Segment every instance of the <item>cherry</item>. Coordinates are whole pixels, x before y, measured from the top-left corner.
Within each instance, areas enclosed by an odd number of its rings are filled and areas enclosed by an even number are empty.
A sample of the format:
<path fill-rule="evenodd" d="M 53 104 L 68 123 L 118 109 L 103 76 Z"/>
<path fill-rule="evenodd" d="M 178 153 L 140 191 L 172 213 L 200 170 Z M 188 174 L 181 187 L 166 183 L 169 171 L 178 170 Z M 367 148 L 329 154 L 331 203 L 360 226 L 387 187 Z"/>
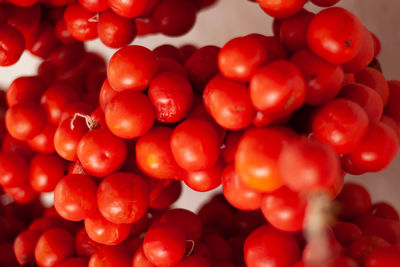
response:
<path fill-rule="evenodd" d="M 11 107 L 16 104 L 29 101 L 33 101 L 38 102 L 41 96 L 46 89 L 45 83 L 37 76 L 21 76 L 23 77 L 16 78 L 9 86 L 6 92 L 6 97 L 8 106 Z"/>
<path fill-rule="evenodd" d="M 156 75 L 152 80 L 149 87 L 148 94 L 150 100 L 155 108 L 157 120 L 164 123 L 172 123 L 180 121 L 188 114 L 193 102 L 193 90 L 188 80 L 182 76 L 182 75 L 170 72 L 163 72 Z"/>
<path fill-rule="evenodd" d="M 29 140 L 28 139 L 27 143 L 31 149 L 37 152 L 42 153 L 47 153 L 47 154 L 55 152 L 54 141 L 53 142 L 56 129 L 56 125 L 48 124 L 40 133 Z"/>
<path fill-rule="evenodd" d="M 114 266 L 127 267 L 131 267 L 131 256 L 128 250 L 125 246 L 121 245 L 115 246 L 105 246 L 97 250 L 90 258 L 89 262 L 88 267 L 101 267 Z"/>
<path fill-rule="evenodd" d="M 340 221 L 335 223 L 332 227 L 335 237 L 339 243 L 343 246 L 347 246 L 351 244 L 354 241 L 358 239 L 362 236 L 362 232 L 360 228 L 356 225 L 352 223 L 348 222 L 342 222 Z"/>
<path fill-rule="evenodd" d="M 336 199 L 340 205 L 340 210 L 339 217 L 345 220 L 350 220 L 358 216 L 368 212 L 371 210 L 371 199 L 369 194 L 365 188 L 360 185 L 352 183 L 346 183 L 343 188 L 341 192 Z"/>
<path fill-rule="evenodd" d="M 332 7 L 321 11 L 313 18 L 308 28 L 307 37 L 308 45 L 314 53 L 331 63 L 336 64 L 343 64 L 355 58 L 361 47 L 364 27 L 358 18 L 353 14 L 343 8 L 337 7 Z"/>
<path fill-rule="evenodd" d="M 0 152 L 0 184 L 5 187 L 13 187 L 23 185 L 28 183 L 29 173 L 29 167 L 28 163 L 24 157 L 18 153 L 14 152 Z"/>
<path fill-rule="evenodd" d="M 184 258 L 184 259 L 174 266 L 177 267 L 211 267 L 210 263 L 209 263 L 202 257 L 195 255 L 191 255 Z"/>
<path fill-rule="evenodd" d="M 262 42 L 251 36 L 246 36 L 244 37 L 239 37 L 231 40 L 223 46 L 218 55 L 218 65 L 221 72 L 224 76 L 231 79 L 245 82 L 250 80 L 256 69 L 266 62 L 268 57 L 267 51 Z"/>
<path fill-rule="evenodd" d="M 74 3 L 69 5 L 65 10 L 64 17 L 65 23 L 66 21 L 67 28 L 71 35 L 76 39 L 80 41 L 86 41 L 91 40 L 97 38 L 98 34 L 97 29 L 98 22 L 98 18 L 95 20 L 96 13 L 89 11 L 83 7 L 78 3 Z"/>
<path fill-rule="evenodd" d="M 382 246 L 384 247 L 379 247 L 375 249 L 375 250 L 371 252 L 366 260 L 365 266 L 368 267 L 376 267 L 391 266 L 395 266 L 399 264 L 400 264 L 400 251 L 398 247 L 396 246 Z"/>
<path fill-rule="evenodd" d="M 371 63 L 374 57 L 374 43 L 373 38 L 370 32 L 365 28 L 364 27 L 362 41 L 360 50 L 358 52 L 354 58 L 345 64 L 343 66 L 345 71 L 349 73 L 349 72 L 356 73 L 363 70 L 365 68 Z"/>
<path fill-rule="evenodd" d="M 196 171 L 184 171 L 181 177 L 187 186 L 196 191 L 200 192 L 204 192 L 209 191 L 218 187 L 221 183 L 221 175 L 223 171 L 224 165 L 222 160 L 218 160 L 214 165 L 208 168 L 202 170 Z"/>
<path fill-rule="evenodd" d="M 14 252 L 18 261 L 18 263 L 22 265 L 27 264 L 34 263 L 35 261 L 34 250 L 35 252 L 35 247 L 40 236 L 41 236 L 41 232 L 36 230 L 26 230 L 22 232 L 15 238 L 14 243 Z"/>
<path fill-rule="evenodd" d="M 0 53 L 0 66 L 8 66 L 12 65 L 18 61 L 22 54 L 25 48 L 25 42 L 24 37 L 20 31 L 14 27 L 10 25 L 4 24 L 0 24 L 0 44 L 1 48 Z"/>
<path fill-rule="evenodd" d="M 60 216 L 68 220 L 75 221 L 79 221 L 84 219 L 88 217 L 96 208 L 96 194 L 97 186 L 89 176 L 82 174 L 69 174 L 61 179 L 56 186 L 54 193 L 54 206 Z"/>
<path fill-rule="evenodd" d="M 217 160 L 219 155 L 219 148 L 217 132 L 213 126 L 206 121 L 197 119 L 187 119 L 178 125 L 171 134 L 170 142 L 172 153 L 178 165 L 188 171 L 195 171 L 204 169 L 213 166 Z"/>
<path fill-rule="evenodd" d="M 136 25 L 134 19 L 127 18 L 121 17 L 110 10 L 106 10 L 100 14 L 98 21 L 97 29 L 100 40 L 107 46 L 113 48 L 118 48 L 127 45 L 133 41 L 136 36 Z"/>
<path fill-rule="evenodd" d="M 149 229 L 145 235 L 143 243 L 143 248 L 144 254 L 152 264 L 159 266 L 173 266 L 179 262 L 183 257 L 185 252 L 186 246 L 186 236 L 183 230 L 176 226 L 170 223 L 161 223 L 153 226 Z"/>
<path fill-rule="evenodd" d="M 109 7 L 108 4 L 107 0 L 79 0 L 80 5 L 89 11 L 94 12 L 101 12 L 105 10 Z"/>
<path fill-rule="evenodd" d="M 46 231 L 41 235 L 37 242 L 35 249 L 35 257 L 37 264 L 41 267 L 47 267 L 56 266 L 64 260 L 70 257 L 74 254 L 74 240 L 72 235 L 67 231 L 63 229 L 58 228 L 54 228 Z"/>
<path fill-rule="evenodd" d="M 292 235 L 279 231 L 268 225 L 263 225 L 252 232 L 247 238 L 244 245 L 244 252 L 246 264 L 248 266 L 260 266 L 263 264 L 273 264 L 277 266 L 292 266 L 300 257 L 300 249 L 295 239 Z"/>
<path fill-rule="evenodd" d="M 325 104 L 336 96 L 340 92 L 344 79 L 344 75 L 343 68 L 339 65 L 329 63 L 317 56 L 309 50 L 307 49 L 299 51 L 292 56 L 290 60 L 298 67 L 304 76 L 305 81 L 307 85 L 305 103 L 311 105 L 318 105 Z"/>
<path fill-rule="evenodd" d="M 203 99 L 206 109 L 218 124 L 227 129 L 234 130 L 242 129 L 251 124 L 255 115 L 255 111 L 250 100 L 249 91 L 246 85 L 225 78 L 220 75 L 217 75 L 208 83 L 203 93 Z"/>
<path fill-rule="evenodd" d="M 397 104 L 397 99 L 399 99 L 400 97 L 400 81 L 396 81 L 394 80 L 392 81 L 388 81 L 388 84 L 390 97 L 388 101 L 384 111 L 385 113 L 386 114 L 390 116 L 398 122 L 400 122 L 400 110 Z"/>
<path fill-rule="evenodd" d="M 177 181 L 173 181 L 161 189 L 159 193 L 155 197 L 150 200 L 149 207 L 150 207 L 157 210 L 163 210 L 167 209 L 176 201 L 177 201 L 180 196 L 182 191 L 182 187 L 181 182 Z"/>
<path fill-rule="evenodd" d="M 377 91 L 380 96 L 381 96 L 383 103 L 384 107 L 388 103 L 389 97 L 389 89 L 388 84 L 385 78 L 382 73 L 375 69 L 368 67 L 355 74 L 356 82 L 359 83 L 363 84 L 370 87 L 376 91 Z"/>
<path fill-rule="evenodd" d="M 183 209 L 172 209 L 167 211 L 162 215 L 158 221 L 160 223 L 170 223 L 179 226 L 185 233 L 187 240 L 192 240 L 194 243 L 200 240 L 202 233 L 202 224 L 200 218 L 194 213 L 190 211 Z"/>
<path fill-rule="evenodd" d="M 300 12 L 296 14 L 283 20 L 280 28 L 280 32 L 279 36 L 282 43 L 287 49 L 293 52 L 303 49 L 307 49 L 307 33 L 308 27 L 310 23 L 314 16 L 314 14 L 309 12 Z"/>
<path fill-rule="evenodd" d="M 136 152 L 136 162 L 141 171 L 147 175 L 155 178 L 164 179 L 176 177 L 178 169 L 178 167 L 172 154 L 169 140 L 173 130 L 169 128 L 161 126 L 152 128 L 146 135 L 139 138 L 136 144 L 135 150 Z"/>
<path fill-rule="evenodd" d="M 283 18 L 288 17 L 295 14 L 302 9 L 303 5 L 307 2 L 304 0 L 299 0 L 281 1 L 275 2 L 277 1 L 261 0 L 257 0 L 258 3 L 263 10 L 265 12 L 269 15 L 275 18 Z"/>
<path fill-rule="evenodd" d="M 146 214 L 148 206 L 149 198 L 148 187 L 144 180 L 135 174 L 118 172 L 104 178 L 100 184 L 97 191 L 97 205 L 100 212 L 104 217 L 104 218 L 113 223 L 118 224 L 122 223 L 127 224 L 137 221 Z"/>
<path fill-rule="evenodd" d="M 155 113 L 152 104 L 147 96 L 140 92 L 130 91 L 122 92 L 115 95 L 109 103 L 108 103 L 104 112 L 107 126 L 112 133 L 120 138 L 129 139 L 144 135 L 152 127 L 155 117 Z"/>
<path fill-rule="evenodd" d="M 128 1 L 114 0 L 108 0 L 108 5 L 114 12 L 120 16 L 130 18 L 136 17 L 144 13 L 145 9 L 149 2 L 149 0 L 132 0 Z"/>
<path fill-rule="evenodd" d="M 162 33 L 168 36 L 179 36 L 184 34 L 190 30 L 194 25 L 196 18 L 196 8 L 193 1 L 179 0 L 164 0 L 159 3 L 156 7 L 153 13 L 151 18 L 158 32 Z"/>
<path fill-rule="evenodd" d="M 86 133 L 81 139 L 77 147 L 77 155 L 80 162 L 81 162 L 84 169 L 88 174 L 98 177 L 103 177 L 117 170 L 122 166 L 127 154 L 127 147 L 124 141 L 116 137 L 109 131 L 105 129 L 95 129 Z"/>

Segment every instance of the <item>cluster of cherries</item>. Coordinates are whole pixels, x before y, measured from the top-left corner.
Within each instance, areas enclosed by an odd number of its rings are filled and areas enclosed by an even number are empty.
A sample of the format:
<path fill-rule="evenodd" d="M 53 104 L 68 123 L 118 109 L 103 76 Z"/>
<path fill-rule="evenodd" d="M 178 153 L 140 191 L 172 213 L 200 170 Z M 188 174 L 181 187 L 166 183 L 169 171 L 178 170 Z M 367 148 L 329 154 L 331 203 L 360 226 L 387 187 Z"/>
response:
<path fill-rule="evenodd" d="M 108 47 L 117 48 L 130 44 L 138 36 L 160 33 L 169 36 L 179 36 L 188 32 L 195 24 L 197 13 L 201 10 L 215 3 L 217 0 L 132 0 L 128 1 L 118 0 L 84 0 L 80 1 L 68 0 L 13 0 L 0 3 L 0 66 L 8 66 L 17 62 L 25 48 L 33 55 L 45 59 L 53 52 L 64 44 L 70 44 L 75 42 L 92 40 L 98 38 Z"/>
<path fill-rule="evenodd" d="M 380 51 L 380 42 L 350 11 L 337 7 L 329 7 L 315 14 L 303 9 L 306 0 L 278 1 L 257 0 L 260 7 L 274 18 L 274 35 L 251 34 L 230 40 L 221 48 L 212 45 L 206 47 L 161 45 L 152 50 L 136 45 L 128 45 L 136 35 L 158 32 L 172 36 L 182 35 L 193 26 L 197 11 L 216 1 L 185 0 L 85 1 L 49 1 L 42 3 L 14 0 L 0 5 L 0 65 L 10 65 L 16 62 L 25 48 L 43 58 L 36 75 L 16 78 L 0 98 L 0 185 L 3 190 L 0 229 L 8 229 L 6 234 L 0 234 L 0 247 L 15 253 L 16 259 L 9 253 L 0 257 L 0 264 L 7 266 L 36 264 L 40 267 L 65 266 L 160 266 L 206 266 L 220 267 L 243 266 L 400 266 L 400 226 L 398 213 L 387 203 L 372 204 L 368 192 L 361 186 L 344 182 L 344 175 L 380 171 L 389 165 L 397 153 L 400 139 L 400 81 L 386 81 L 376 58 Z M 181 209 L 169 209 L 181 194 L 181 181 L 195 191 L 204 192 L 222 186 L 223 194 L 215 197 L 196 213 Z M 99 55 L 86 51 L 82 42 L 98 37 L 109 47 L 121 47 L 106 64 Z M 54 208 L 44 209 L 37 200 L 41 194 L 54 191 Z M 337 0 L 312 0 L 318 6 L 332 6 Z M 329 213 L 337 216 L 338 220 L 329 219 Z M 326 204 L 327 211 L 315 208 Z"/>

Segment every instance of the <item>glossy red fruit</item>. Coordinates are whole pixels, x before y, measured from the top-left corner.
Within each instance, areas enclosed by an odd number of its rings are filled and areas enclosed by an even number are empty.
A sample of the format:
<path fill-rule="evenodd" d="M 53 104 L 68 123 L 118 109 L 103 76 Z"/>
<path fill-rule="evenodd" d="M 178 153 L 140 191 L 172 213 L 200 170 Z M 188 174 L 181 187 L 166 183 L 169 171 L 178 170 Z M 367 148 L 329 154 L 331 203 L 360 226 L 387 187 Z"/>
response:
<path fill-rule="evenodd" d="M 275 190 L 281 186 L 283 182 L 278 169 L 278 162 L 279 156 L 284 146 L 288 144 L 289 140 L 288 136 L 282 131 L 273 128 L 269 129 L 265 128 L 248 130 L 241 139 L 238 145 L 235 157 L 235 169 L 238 175 L 244 184 L 251 189 L 263 192 L 269 192 Z"/>
<path fill-rule="evenodd" d="M 89 11 L 83 7 L 78 3 L 73 3 L 68 6 L 65 10 L 64 15 L 64 19 L 66 23 L 68 30 L 74 38 L 80 41 L 86 41 L 91 40 L 97 38 L 98 34 L 97 29 L 98 22 L 98 18 L 96 18 L 96 13 Z"/>
<path fill-rule="evenodd" d="M 333 5 L 340 1 L 341 0 L 311 0 L 312 3 L 318 6 L 323 7 L 328 7 Z"/>
<path fill-rule="evenodd" d="M 367 132 L 369 122 L 367 114 L 359 105 L 352 101 L 344 99 L 338 99 L 332 101 L 321 107 L 316 111 L 312 119 L 312 130 L 315 137 L 318 141 L 328 144 L 333 147 L 338 154 L 343 154 L 353 152 Z"/>
<path fill-rule="evenodd" d="M 230 79 L 246 82 L 250 80 L 251 77 L 258 68 L 267 61 L 268 57 L 267 51 L 262 42 L 251 36 L 247 36 L 243 37 L 238 37 L 231 40 L 222 47 L 218 55 L 218 65 L 221 72 L 224 76 Z"/>
<path fill-rule="evenodd" d="M 40 237 L 35 248 L 35 255 L 36 263 L 41 267 L 49 267 L 58 266 L 58 264 L 69 257 L 73 256 L 74 252 L 74 239 L 72 235 L 67 231 L 59 228 L 55 228 L 50 230 L 45 231 Z"/>
<path fill-rule="evenodd" d="M 133 267 L 138 267 L 136 266 L 145 267 L 156 267 L 156 265 L 152 264 L 147 258 L 144 253 L 143 248 L 143 246 L 140 246 L 136 251 L 133 257 L 132 266 Z"/>
<path fill-rule="evenodd" d="M 287 114 L 297 109 L 303 105 L 305 98 L 305 82 L 302 74 L 298 68 L 291 62 L 282 60 L 271 63 L 266 66 L 259 69 L 252 77 L 250 83 L 250 96 L 253 104 L 257 109 L 273 116 L 283 113 L 283 114 Z"/>
<path fill-rule="evenodd" d="M 17 104 L 8 109 L 5 116 L 5 121 L 7 129 L 10 135 L 15 138 L 19 140 L 27 140 L 34 137 L 42 131 L 46 125 L 47 120 L 46 118 L 46 114 L 43 108 L 37 104 L 30 102 L 24 102 L 26 103 Z"/>
<path fill-rule="evenodd" d="M 30 264 L 35 262 L 34 252 L 38 240 L 41 235 L 41 232 L 36 230 L 26 230 L 18 234 L 14 241 L 14 253 L 17 259 L 19 264 L 23 265 L 26 264 Z"/>
<path fill-rule="evenodd" d="M 78 230 L 75 236 L 75 250 L 77 255 L 81 257 L 89 258 L 95 252 L 100 248 L 103 246 L 103 245 L 94 241 L 90 238 L 86 232 L 85 227 L 83 227 L 79 230 Z"/>
<path fill-rule="evenodd" d="M 45 83 L 37 76 L 23 76 L 15 79 L 9 86 L 6 92 L 6 97 L 7 103 L 9 107 L 22 102 L 33 101 L 38 102 L 41 96 L 46 89 Z"/>
<path fill-rule="evenodd" d="M 117 14 L 122 17 L 132 18 L 140 15 L 144 12 L 149 0 L 132 0 L 128 1 L 114 0 L 108 0 L 108 6 Z"/>
<path fill-rule="evenodd" d="M 325 104 L 336 96 L 339 92 L 343 85 L 344 77 L 343 69 L 340 65 L 332 64 L 315 55 L 310 50 L 306 49 L 307 50 L 302 50 L 293 55 L 290 60 L 299 68 L 303 75 L 307 86 L 306 89 L 306 94 L 305 103 L 311 105 L 318 105 Z"/>
<path fill-rule="evenodd" d="M 221 48 L 214 46 L 205 46 L 195 51 L 186 61 L 184 67 L 192 84 L 194 88 L 197 92 L 203 92 L 206 85 L 218 72 L 218 55 Z"/>
<path fill-rule="evenodd" d="M 158 70 L 158 64 L 157 59 L 151 51 L 145 47 L 134 45 L 123 47 L 115 53 L 114 53 L 109 62 L 107 69 L 107 74 L 108 80 L 112 88 L 117 91 L 132 90 L 137 90 L 141 91 L 147 88 L 151 80 Z"/>
<path fill-rule="evenodd" d="M 186 246 L 186 236 L 183 230 L 176 226 L 170 223 L 161 223 L 153 226 L 146 232 L 143 243 L 143 250 L 145 255 L 152 264 L 162 267 L 173 266 L 179 262 L 183 257 L 185 252 Z"/>
<path fill-rule="evenodd" d="M 307 193 L 329 190 L 336 182 L 341 172 L 339 160 L 334 150 L 328 146 L 312 140 L 300 138 L 284 148 L 281 153 L 279 159 L 279 170 L 284 183 L 291 189 L 298 192 L 309 192 Z"/>
<path fill-rule="evenodd" d="M 149 206 L 153 209 L 159 210 L 163 210 L 167 209 L 176 201 L 177 201 L 181 194 L 182 190 L 182 186 L 180 181 L 172 181 L 167 185 L 160 190 L 159 194 L 150 200 Z"/>
<path fill-rule="evenodd" d="M 374 57 L 374 43 L 373 38 L 370 32 L 364 27 L 362 38 L 361 42 L 362 41 L 360 49 L 354 58 L 342 66 L 344 67 L 345 72 L 350 73 L 356 73 L 363 70 L 365 68 L 370 64 Z"/>
<path fill-rule="evenodd" d="M 170 72 L 161 72 L 154 77 L 151 82 L 149 87 L 148 94 L 150 100 L 155 108 L 157 120 L 164 123 L 173 123 L 182 120 L 188 113 L 193 103 L 193 90 L 188 80 L 179 74 Z"/>
<path fill-rule="evenodd" d="M 106 129 L 94 129 L 84 135 L 78 144 L 77 151 L 77 155 L 85 171 L 89 174 L 98 177 L 103 177 L 119 169 L 125 160 L 127 153 L 127 147 L 124 141 L 116 137 Z"/>
<path fill-rule="evenodd" d="M 196 171 L 183 171 L 182 178 L 186 185 L 192 189 L 199 192 L 204 192 L 209 191 L 218 187 L 221 183 L 221 175 L 223 171 L 224 165 L 223 160 L 218 160 L 214 165 L 208 168 L 202 170 Z"/>
<path fill-rule="evenodd" d="M 283 45 L 289 50 L 293 52 L 303 49 L 307 48 L 307 33 L 308 27 L 312 19 L 315 15 L 310 12 L 300 12 L 285 19 L 282 23 L 280 27 L 280 39 Z"/>
<path fill-rule="evenodd" d="M 288 17 L 295 14 L 301 10 L 303 6 L 306 2 L 305 0 L 297 0 L 281 1 L 261 0 L 257 0 L 258 3 L 263 10 L 269 15 L 275 18 L 283 18 Z"/>
<path fill-rule="evenodd" d="M 57 185 L 54 191 L 54 206 L 57 211 L 59 215 L 65 219 L 72 221 L 79 221 L 84 219 L 96 210 L 96 194 L 97 186 L 89 176 L 82 174 L 70 174 L 64 177 L 63 177 Z"/>
<path fill-rule="evenodd" d="M 332 227 L 333 232 L 338 242 L 343 246 L 347 246 L 351 244 L 354 241 L 358 239 L 362 236 L 362 232 L 360 228 L 356 225 L 352 223 L 348 222 L 336 222 Z"/>
<path fill-rule="evenodd" d="M 30 173 L 29 177 L 30 183 L 33 189 L 38 192 L 50 192 L 54 190 L 57 184 L 62 178 L 65 174 L 67 170 L 67 163 L 57 155 L 53 154 L 38 154 L 30 161 Z"/>
<path fill-rule="evenodd" d="M 108 176 L 102 180 L 97 191 L 97 205 L 100 212 L 104 217 L 106 219 L 113 223 L 118 224 L 122 223 L 127 224 L 137 221 L 144 216 L 148 208 L 149 198 L 148 186 L 142 178 L 134 174 L 118 172 Z"/>
<path fill-rule="evenodd" d="M 203 99 L 206 109 L 219 125 L 227 129 L 234 130 L 242 129 L 248 126 L 252 122 L 255 115 L 255 110 L 250 99 L 248 87 L 241 83 L 229 80 L 219 75 L 217 75 L 208 83 L 203 93 Z"/>
<path fill-rule="evenodd" d="M 14 27 L 6 24 L 0 24 L 0 47 L 1 45 L 0 54 L 0 66 L 8 66 L 12 65 L 18 61 L 23 52 L 25 48 L 25 42 L 24 37 L 20 31 Z"/>
<path fill-rule="evenodd" d="M 89 237 L 94 241 L 101 244 L 107 245 L 107 246 L 119 244 L 127 238 L 131 232 L 132 228 L 132 224 L 115 224 L 105 219 L 99 212 L 94 212 L 90 217 L 86 218 L 84 222 L 86 231 Z"/>
<path fill-rule="evenodd" d="M 185 232 L 186 238 L 187 240 L 191 240 L 195 242 L 199 241 L 201 237 L 202 233 L 202 223 L 198 215 L 188 210 L 182 209 L 172 209 L 167 211 L 160 217 L 159 222 L 162 223 L 170 223 L 179 227 Z"/>
<path fill-rule="evenodd" d="M 213 166 L 219 157 L 219 147 L 217 131 L 215 129 L 211 124 L 206 121 L 197 119 L 187 119 L 178 125 L 171 134 L 170 143 L 173 155 L 178 165 L 188 171 L 195 171 L 204 169 Z"/>
<path fill-rule="evenodd" d="M 335 7 L 323 10 L 314 17 L 309 26 L 307 35 L 308 45 L 314 53 L 331 63 L 336 64 L 343 64 L 355 58 L 361 47 L 364 27 L 358 18 L 353 14 L 343 8 Z"/>
<path fill-rule="evenodd" d="M 353 84 L 348 84 L 342 88 L 338 97 L 341 98 L 345 98 L 353 101 L 357 103 L 362 107 L 363 107 L 367 114 L 370 122 L 376 122 L 380 120 L 383 112 L 383 104 L 380 96 L 376 91 L 365 85 L 356 83 L 351 83 Z"/>
<path fill-rule="evenodd" d="M 125 92 L 121 92 L 115 95 L 112 100 L 108 103 L 104 112 L 107 125 L 110 131 L 115 135 L 121 138 L 129 139 L 141 136 L 145 134 L 152 127 L 155 117 L 154 109 L 148 97 L 141 92 L 127 91 Z"/>
<path fill-rule="evenodd" d="M 368 67 L 363 70 L 355 74 L 355 78 L 357 83 L 360 83 L 370 87 L 376 91 L 377 91 L 380 96 L 381 96 L 383 103 L 385 107 L 388 102 L 389 98 L 389 89 L 388 84 L 385 78 L 381 72 L 373 68 Z"/>
<path fill-rule="evenodd" d="M 346 183 L 343 188 L 341 192 L 336 199 L 339 203 L 340 207 L 339 217 L 345 220 L 349 220 L 368 212 L 371 210 L 371 199 L 369 194 L 367 190 L 360 185 L 352 183 Z"/>
<path fill-rule="evenodd" d="M 300 249 L 294 237 L 287 233 L 281 232 L 268 225 L 264 225 L 253 231 L 247 238 L 244 245 L 244 253 L 246 265 L 250 267 L 260 267 L 266 264 L 269 264 L 273 266 L 292 266 L 300 257 Z"/>
<path fill-rule="evenodd" d="M 371 123 L 365 136 L 354 150 L 346 156 L 356 168 L 365 171 L 374 172 L 379 171 L 387 167 L 395 157 L 399 148 L 399 142 L 393 129 L 389 126 L 381 122 Z"/>
<path fill-rule="evenodd" d="M 147 175 L 154 178 L 164 179 L 176 177 L 178 168 L 171 151 L 169 139 L 173 130 L 167 127 L 159 126 L 152 129 L 145 135 L 139 138 L 136 144 L 136 161 L 139 168 Z"/>
<path fill-rule="evenodd" d="M 116 246 L 105 246 L 97 250 L 90 258 L 89 262 L 88 267 L 107 267 L 112 266 L 127 267 L 131 267 L 131 256 L 128 249 L 122 245 Z"/>
<path fill-rule="evenodd" d="M 136 36 L 136 25 L 134 19 L 121 17 L 110 10 L 106 10 L 101 13 L 98 20 L 99 20 L 97 27 L 98 35 L 103 44 L 109 47 L 114 48 L 118 48 L 127 45 L 133 41 Z"/>
<path fill-rule="evenodd" d="M 0 185 L 7 187 L 11 187 L 23 185 L 28 183 L 29 173 L 29 167 L 28 163 L 24 157 L 18 153 L 14 152 L 0 152 Z"/>
<path fill-rule="evenodd" d="M 50 153 L 55 152 L 54 142 L 53 142 L 56 129 L 55 125 L 48 124 L 42 131 L 42 132 L 35 136 L 29 140 L 27 142 L 30 148 L 36 152 L 49 154 Z"/>
<path fill-rule="evenodd" d="M 303 229 L 304 223 L 305 214 L 307 206 L 307 199 L 300 195 L 299 193 L 295 192 L 284 186 L 278 189 L 271 193 L 265 195 L 262 200 L 261 207 L 264 216 L 271 225 L 276 228 L 282 231 L 289 232 L 295 232 Z"/>
<path fill-rule="evenodd" d="M 151 17 L 151 19 L 154 24 L 157 31 L 165 35 L 170 36 L 179 36 L 184 34 L 190 30 L 194 25 L 196 18 L 196 8 L 193 1 L 179 0 L 164 0 L 159 3 L 156 7 Z"/>
<path fill-rule="evenodd" d="M 382 246 L 384 247 L 379 247 L 375 249 L 375 250 L 371 252 L 366 260 L 365 265 L 367 267 L 377 267 L 392 266 L 394 267 L 399 265 L 400 263 L 400 249 L 396 246 Z"/>
<path fill-rule="evenodd" d="M 261 205 L 262 195 L 260 192 L 256 191 L 245 186 L 237 174 L 235 170 L 233 165 L 228 165 L 225 169 L 222 175 L 222 187 L 223 193 L 228 202 L 233 206 L 238 209 L 243 210 L 255 210 L 259 209 Z"/>

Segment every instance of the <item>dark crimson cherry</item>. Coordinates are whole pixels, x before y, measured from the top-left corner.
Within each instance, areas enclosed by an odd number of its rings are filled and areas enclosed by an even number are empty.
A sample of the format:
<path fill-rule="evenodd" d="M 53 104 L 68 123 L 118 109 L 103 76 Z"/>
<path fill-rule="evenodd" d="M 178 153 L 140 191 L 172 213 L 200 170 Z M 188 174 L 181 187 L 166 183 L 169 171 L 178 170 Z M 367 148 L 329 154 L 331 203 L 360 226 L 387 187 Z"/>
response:
<path fill-rule="evenodd" d="M 111 266 L 126 267 L 131 267 L 131 262 L 132 260 L 128 248 L 122 245 L 115 246 L 105 246 L 97 250 L 90 258 L 89 262 L 88 267 L 107 267 Z"/>
<path fill-rule="evenodd" d="M 357 83 L 360 83 L 370 87 L 371 88 L 378 92 L 382 99 L 384 107 L 388 103 L 389 97 L 389 89 L 388 84 L 385 78 L 382 73 L 375 69 L 368 67 L 355 74 L 355 78 Z"/>
<path fill-rule="evenodd" d="M 357 184 L 351 183 L 346 183 L 343 188 L 341 192 L 336 199 L 340 205 L 340 209 L 339 216 L 341 219 L 348 220 L 352 219 L 358 216 L 368 212 L 371 210 L 371 199 L 369 194 L 366 189 L 361 186 Z"/>
<path fill-rule="evenodd" d="M 20 31 L 14 27 L 6 24 L 0 24 L 0 48 L 1 46 L 0 53 L 0 66 L 8 66 L 12 65 L 18 61 L 23 52 L 25 48 L 25 42 L 24 37 Z"/>
<path fill-rule="evenodd" d="M 41 95 L 45 92 L 46 88 L 45 83 L 37 76 L 21 76 L 23 77 L 16 78 L 9 86 L 6 92 L 6 99 L 9 107 L 22 102 L 31 101 L 39 102 Z"/>
<path fill-rule="evenodd" d="M 29 173 L 29 167 L 28 163 L 24 157 L 18 153 L 14 152 L 0 152 L 0 185 L 7 187 L 12 187 L 22 185 L 28 183 Z"/>

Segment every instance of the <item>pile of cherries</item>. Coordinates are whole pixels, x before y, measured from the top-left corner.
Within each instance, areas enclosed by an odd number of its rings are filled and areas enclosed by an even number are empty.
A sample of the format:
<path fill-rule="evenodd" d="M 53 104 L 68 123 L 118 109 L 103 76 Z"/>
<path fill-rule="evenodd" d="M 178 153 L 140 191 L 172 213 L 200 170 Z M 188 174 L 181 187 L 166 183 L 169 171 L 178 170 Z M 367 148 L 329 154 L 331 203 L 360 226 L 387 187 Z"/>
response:
<path fill-rule="evenodd" d="M 130 44 L 137 34 L 160 33 L 171 36 L 183 35 L 193 27 L 197 11 L 216 2 L 207 0 L 50 1 L 9 0 L 0 4 L 0 66 L 8 66 L 16 62 L 25 48 L 43 59 L 35 76 L 18 77 L 0 96 L 0 195 L 0 252 L 0 266 L 79 267 L 140 266 L 210 266 L 214 267 L 301 266 L 355 267 L 400 266 L 400 216 L 390 204 L 381 202 L 372 204 L 369 194 L 362 186 L 344 181 L 346 175 L 380 171 L 390 164 L 398 152 L 400 137 L 400 81 L 386 81 L 377 58 L 381 49 L 378 38 L 367 29 L 354 14 L 340 7 L 330 7 L 339 0 L 311 0 L 315 5 L 329 7 L 315 14 L 303 9 L 306 0 L 277 1 L 257 0 L 260 7 L 274 18 L 274 35 L 251 34 L 232 39 L 221 48 L 212 45 L 199 48 L 194 45 L 178 47 L 166 44 L 152 49 Z M 181 194 L 182 182 L 195 191 L 206 192 L 222 185 L 222 194 L 216 195 L 196 213 L 171 207 Z M 99 55 L 87 51 L 83 42 L 98 37 L 108 46 L 118 49 L 107 64 Z M 41 194 L 54 191 L 54 207 L 44 208 L 39 199 Z"/>

